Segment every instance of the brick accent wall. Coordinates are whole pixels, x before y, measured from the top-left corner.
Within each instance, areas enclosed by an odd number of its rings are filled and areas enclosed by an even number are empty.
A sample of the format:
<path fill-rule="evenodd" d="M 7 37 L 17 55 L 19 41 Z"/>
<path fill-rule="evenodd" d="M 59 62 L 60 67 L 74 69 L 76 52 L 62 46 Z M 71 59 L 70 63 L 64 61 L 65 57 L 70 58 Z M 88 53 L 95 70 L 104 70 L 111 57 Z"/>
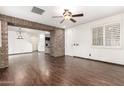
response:
<path fill-rule="evenodd" d="M 2 43 L 2 47 L 0 47 L 0 68 L 3 68 L 8 67 L 8 26 L 7 22 L 3 21 L 1 21 L 1 29 Z"/>
<path fill-rule="evenodd" d="M 66 55 L 65 54 L 65 39 L 64 41 L 65 37 L 65 33 L 64 30 L 54 30 L 56 31 L 52 31 L 50 32 L 51 38 L 51 42 L 50 43 L 51 47 L 50 48 L 50 52 L 51 56 L 57 57 L 62 56 Z"/>

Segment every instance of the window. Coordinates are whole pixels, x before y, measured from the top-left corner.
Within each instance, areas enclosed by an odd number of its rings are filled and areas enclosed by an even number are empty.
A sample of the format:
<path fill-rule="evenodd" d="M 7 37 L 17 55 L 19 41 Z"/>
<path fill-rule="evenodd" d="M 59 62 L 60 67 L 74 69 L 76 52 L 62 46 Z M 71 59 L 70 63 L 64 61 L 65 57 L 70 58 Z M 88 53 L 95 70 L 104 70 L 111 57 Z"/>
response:
<path fill-rule="evenodd" d="M 106 25 L 105 28 L 105 45 L 108 46 L 120 46 L 120 24 L 118 23 L 119 24 Z"/>
<path fill-rule="evenodd" d="M 93 45 L 98 46 L 103 46 L 103 27 L 102 26 L 100 27 L 93 28 Z"/>
<path fill-rule="evenodd" d="M 93 46 L 97 46 L 112 47 L 120 47 L 120 23 L 114 23 L 112 24 L 107 25 L 96 27 L 95 26 L 92 30 L 92 44 Z"/>

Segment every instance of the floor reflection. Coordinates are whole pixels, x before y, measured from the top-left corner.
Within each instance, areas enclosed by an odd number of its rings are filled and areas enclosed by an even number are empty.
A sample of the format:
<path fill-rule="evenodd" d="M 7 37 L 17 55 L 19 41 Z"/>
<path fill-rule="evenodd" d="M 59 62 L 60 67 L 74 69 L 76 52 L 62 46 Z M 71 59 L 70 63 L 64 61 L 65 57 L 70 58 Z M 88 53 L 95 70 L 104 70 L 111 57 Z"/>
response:
<path fill-rule="evenodd" d="M 45 86 L 54 85 L 54 86 L 61 85 L 124 85 L 124 68 L 121 66 L 114 65 L 102 63 L 100 62 L 91 61 L 83 59 L 75 58 L 67 56 L 63 57 L 59 57 L 55 58 L 43 53 L 29 53 L 31 54 L 26 54 L 9 56 L 9 68 L 4 69 L 0 69 L 0 85 L 28 85 L 32 86 L 36 85 L 40 86 L 41 85 L 47 85 Z"/>

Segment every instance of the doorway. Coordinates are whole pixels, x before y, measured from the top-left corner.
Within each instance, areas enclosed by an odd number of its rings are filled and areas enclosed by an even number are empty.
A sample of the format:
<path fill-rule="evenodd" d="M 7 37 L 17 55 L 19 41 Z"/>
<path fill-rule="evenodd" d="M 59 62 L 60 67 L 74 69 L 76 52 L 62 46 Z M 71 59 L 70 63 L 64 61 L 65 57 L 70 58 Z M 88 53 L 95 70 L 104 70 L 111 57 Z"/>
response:
<path fill-rule="evenodd" d="M 50 32 L 37 30 L 33 29 L 23 28 L 11 26 L 8 26 L 8 50 L 9 48 L 8 53 L 10 55 L 22 54 L 26 53 L 39 52 L 49 53 L 50 48 L 49 46 L 49 49 L 46 43 L 48 43 L 50 47 L 50 44 L 51 43 L 46 40 L 46 36 L 47 38 L 49 35 L 49 39 L 50 37 Z"/>

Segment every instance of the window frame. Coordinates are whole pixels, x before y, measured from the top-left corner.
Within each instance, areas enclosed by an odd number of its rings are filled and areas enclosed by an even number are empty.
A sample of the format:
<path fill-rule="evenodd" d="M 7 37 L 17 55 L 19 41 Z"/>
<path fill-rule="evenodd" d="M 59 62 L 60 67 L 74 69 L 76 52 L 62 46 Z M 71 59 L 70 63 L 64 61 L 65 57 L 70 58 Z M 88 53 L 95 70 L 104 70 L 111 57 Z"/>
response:
<path fill-rule="evenodd" d="M 111 49 L 109 48 L 113 49 L 111 48 L 117 48 L 118 49 L 122 48 L 122 38 L 123 40 L 122 35 L 123 35 L 122 30 L 123 32 L 122 26 L 122 22 L 120 21 L 114 21 L 116 22 L 111 22 L 103 24 L 95 24 L 95 25 L 91 27 L 91 47 L 94 48 L 106 48 Z M 118 24 L 119 22 L 120 26 L 120 41 L 119 39 L 120 45 L 118 46 L 106 46 L 106 45 L 105 42 L 106 44 L 105 37 L 105 26 L 107 25 Z M 102 45 L 98 46 L 99 45 L 93 45 L 93 28 L 99 27 L 102 26 L 103 28 L 103 47 Z"/>

